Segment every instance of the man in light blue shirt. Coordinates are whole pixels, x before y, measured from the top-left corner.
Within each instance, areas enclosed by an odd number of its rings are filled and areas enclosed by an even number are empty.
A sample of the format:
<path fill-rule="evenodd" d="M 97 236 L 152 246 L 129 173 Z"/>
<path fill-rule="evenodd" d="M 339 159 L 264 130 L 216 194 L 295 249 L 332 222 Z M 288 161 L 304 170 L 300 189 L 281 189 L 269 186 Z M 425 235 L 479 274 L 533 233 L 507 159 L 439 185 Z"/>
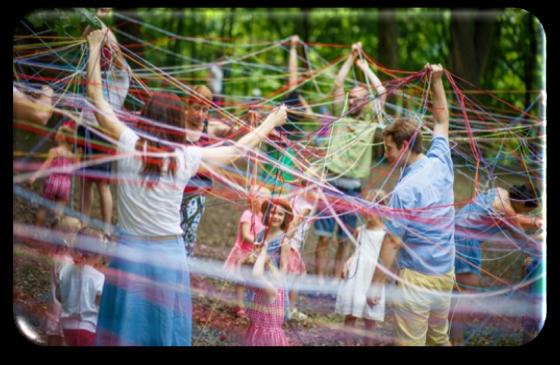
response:
<path fill-rule="evenodd" d="M 398 253 L 399 280 L 395 306 L 396 345 L 449 345 L 448 328 L 448 316 L 454 279 L 454 218 L 453 167 L 448 140 L 449 116 L 444 88 L 441 78 L 443 71 L 442 65 L 426 65 L 426 75 L 430 76 L 434 126 L 432 144 L 426 154 L 422 154 L 422 138 L 420 126 L 408 119 L 398 119 L 384 130 L 385 157 L 391 164 L 404 166 L 402 174 L 390 197 L 386 226 L 388 232 L 382 246 L 380 257 L 380 265 L 386 268 L 391 267 Z M 387 278 L 381 269 L 374 274 L 368 302 L 375 306 L 380 288 Z"/>

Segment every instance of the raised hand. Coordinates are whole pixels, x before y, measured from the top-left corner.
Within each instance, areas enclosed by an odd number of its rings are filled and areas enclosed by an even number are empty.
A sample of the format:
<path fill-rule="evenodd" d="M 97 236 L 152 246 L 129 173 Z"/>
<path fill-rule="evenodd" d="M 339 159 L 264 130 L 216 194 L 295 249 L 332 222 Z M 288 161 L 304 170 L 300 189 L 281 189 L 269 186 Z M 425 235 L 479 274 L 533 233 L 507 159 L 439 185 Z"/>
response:
<path fill-rule="evenodd" d="M 427 64 L 426 63 L 425 68 L 432 76 L 432 79 L 440 79 L 443 73 L 443 68 L 441 64 Z"/>
<path fill-rule="evenodd" d="M 87 39 L 90 46 L 100 46 L 104 39 L 107 33 L 107 28 L 96 30 L 88 34 Z"/>
<path fill-rule="evenodd" d="M 357 42 L 352 45 L 352 56 L 356 57 L 362 50 L 362 46 L 361 42 Z"/>
<path fill-rule="evenodd" d="M 274 110 L 273 111 L 270 115 L 273 118 L 275 126 L 279 126 L 283 125 L 286 121 L 287 115 L 287 108 L 285 104 L 282 104 L 282 105 Z"/>
<path fill-rule="evenodd" d="M 300 43 L 300 39 L 298 35 L 294 35 L 290 37 L 290 42 L 291 46 L 296 46 Z"/>

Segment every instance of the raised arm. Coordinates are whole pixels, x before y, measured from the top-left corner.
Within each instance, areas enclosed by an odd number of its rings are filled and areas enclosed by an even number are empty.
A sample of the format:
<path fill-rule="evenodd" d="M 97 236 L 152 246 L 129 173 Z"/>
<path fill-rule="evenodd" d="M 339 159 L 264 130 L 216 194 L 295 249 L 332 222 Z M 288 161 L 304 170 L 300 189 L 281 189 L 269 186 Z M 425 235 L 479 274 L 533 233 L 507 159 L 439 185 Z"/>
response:
<path fill-rule="evenodd" d="M 118 42 L 114 34 L 111 30 L 107 28 L 107 36 L 105 39 L 107 45 L 112 51 L 116 61 L 115 66 L 125 72 L 129 71 L 128 65 L 124 58 Z M 96 16 L 98 20 L 105 29 L 106 26 L 102 19 L 107 17 L 112 13 L 112 8 L 98 8 L 96 12 Z M 82 34 L 82 37 L 87 37 L 94 29 L 89 25 L 87 25 Z"/>
<path fill-rule="evenodd" d="M 447 102 L 442 80 L 443 69 L 440 64 L 434 65 L 429 64 L 424 67 L 431 73 L 431 91 L 432 109 L 434 124 L 433 132 L 435 136 L 439 135 L 448 138 L 449 132 L 449 114 Z"/>
<path fill-rule="evenodd" d="M 284 124 L 286 117 L 286 106 L 282 104 L 282 106 L 272 111 L 263 122 L 261 125 L 243 137 L 232 146 L 228 146 L 202 149 L 202 158 L 205 162 L 215 164 L 229 164 L 245 154 L 245 150 L 253 148 L 260 142 L 277 126 Z"/>
<path fill-rule="evenodd" d="M 361 49 L 361 43 L 359 42 L 352 45 L 352 50 L 347 59 L 339 71 L 335 80 L 335 84 L 333 92 L 334 104 L 336 109 L 342 110 L 343 106 L 344 98 L 344 82 L 349 72 L 351 67 L 359 53 Z"/>
<path fill-rule="evenodd" d="M 96 118 L 100 125 L 109 136 L 118 140 L 126 127 L 117 117 L 111 106 L 103 96 L 100 66 L 101 47 L 107 32 L 106 28 L 102 30 L 96 30 L 90 33 L 87 37 L 89 45 L 89 55 L 87 67 L 87 95 L 92 101 L 96 107 L 94 111 Z"/>
<path fill-rule="evenodd" d="M 298 78 L 297 71 L 298 67 L 297 52 L 296 48 L 300 41 L 298 36 L 296 34 L 290 38 L 290 42 L 291 48 L 290 46 L 289 67 L 289 82 L 288 86 L 289 90 L 290 90 L 296 87 L 298 83 Z"/>
<path fill-rule="evenodd" d="M 379 102 L 380 110 L 384 105 L 387 97 L 385 88 L 382 84 L 380 80 L 374 72 L 370 68 L 367 62 L 359 59 L 357 59 L 356 64 L 364 73 L 373 87 L 376 91 L 379 97 Z"/>

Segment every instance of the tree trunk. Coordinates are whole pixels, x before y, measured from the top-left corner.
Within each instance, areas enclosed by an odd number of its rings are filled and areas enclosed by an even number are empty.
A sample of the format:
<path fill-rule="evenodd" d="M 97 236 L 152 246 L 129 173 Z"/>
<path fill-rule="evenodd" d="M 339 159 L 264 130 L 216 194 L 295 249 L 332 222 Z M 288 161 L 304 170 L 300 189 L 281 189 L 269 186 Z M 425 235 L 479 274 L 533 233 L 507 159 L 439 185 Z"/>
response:
<path fill-rule="evenodd" d="M 378 49 L 377 56 L 381 64 L 386 67 L 392 69 L 398 68 L 399 51 L 398 46 L 398 26 L 396 14 L 396 10 L 391 8 L 386 8 L 379 11 L 377 26 L 378 26 L 377 33 L 379 37 Z M 386 101 L 388 103 L 399 105 L 403 104 L 402 96 L 399 92 L 395 94 L 389 94 Z M 373 157 L 375 161 L 383 157 L 384 151 L 384 147 L 381 145 L 373 148 Z M 382 140 L 381 135 L 376 135 L 375 140 L 378 141 Z M 377 73 L 383 83 L 383 75 L 377 72 Z"/>
<path fill-rule="evenodd" d="M 310 27 L 310 8 L 302 8 L 303 14 L 302 27 L 303 25 L 302 39 L 304 43 L 308 43 L 309 41 Z M 309 63 L 308 56 L 307 52 L 304 52 L 303 55 L 305 64 L 304 67 L 307 71 L 309 68 Z"/>
<path fill-rule="evenodd" d="M 454 9 L 451 12 L 451 25 L 450 23 L 452 45 L 450 54 L 451 58 L 451 64 L 454 73 L 474 84 L 478 85 L 485 70 L 493 41 L 493 35 L 497 20 L 495 14 L 489 14 L 485 12 L 471 11 L 466 12 L 462 10 Z"/>
<path fill-rule="evenodd" d="M 379 39 L 378 52 L 379 61 L 385 66 L 392 69 L 397 68 L 398 62 L 398 27 L 395 9 L 381 9 L 379 13 L 378 30 Z"/>
<path fill-rule="evenodd" d="M 531 102 L 531 91 L 534 87 L 535 65 L 537 54 L 537 35 L 536 30 L 534 24 L 534 19 L 530 14 L 526 14 L 526 26 L 528 42 L 528 49 L 524 52 L 525 56 L 524 65 L 524 72 L 525 96 L 525 108 L 528 108 Z"/>

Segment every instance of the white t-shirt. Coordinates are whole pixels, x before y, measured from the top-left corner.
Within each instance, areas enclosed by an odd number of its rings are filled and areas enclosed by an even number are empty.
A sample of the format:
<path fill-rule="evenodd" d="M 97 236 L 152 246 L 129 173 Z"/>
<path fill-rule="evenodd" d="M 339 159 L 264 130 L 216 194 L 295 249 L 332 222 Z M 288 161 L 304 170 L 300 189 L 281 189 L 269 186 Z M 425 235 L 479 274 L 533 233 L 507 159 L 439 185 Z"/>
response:
<path fill-rule="evenodd" d="M 310 213 L 305 217 L 303 219 L 299 226 L 298 226 L 294 235 L 290 241 L 290 246 L 299 251 L 305 238 L 307 232 L 310 227 L 310 223 L 313 212 L 313 205 L 303 197 L 298 195 L 292 199 L 291 204 L 294 210 L 294 214 L 301 215 L 305 209 L 309 209 Z"/>
<path fill-rule="evenodd" d="M 149 189 L 144 183 L 144 178 L 140 173 L 142 169 L 141 154 L 134 148 L 139 137 L 129 128 L 125 128 L 120 138 L 117 150 L 120 157 L 117 161 L 118 182 L 117 187 L 118 200 L 117 198 L 118 226 L 125 232 L 132 235 L 149 236 L 156 236 L 179 235 L 183 232 L 180 226 L 180 209 L 184 189 L 191 177 L 197 172 L 201 159 L 201 151 L 199 147 L 181 147 L 174 152 L 177 160 L 177 168 L 174 176 L 167 174 L 168 159 L 164 162 L 162 174 L 157 184 Z"/>
<path fill-rule="evenodd" d="M 62 312 L 60 316 L 60 322 L 63 329 L 81 329 L 96 333 L 96 328 L 99 308 L 96 302 L 96 297 L 101 295 L 104 282 L 104 275 L 90 265 L 77 265 L 68 262 L 63 264 L 58 275 L 59 291 L 59 295 L 62 308 Z"/>

